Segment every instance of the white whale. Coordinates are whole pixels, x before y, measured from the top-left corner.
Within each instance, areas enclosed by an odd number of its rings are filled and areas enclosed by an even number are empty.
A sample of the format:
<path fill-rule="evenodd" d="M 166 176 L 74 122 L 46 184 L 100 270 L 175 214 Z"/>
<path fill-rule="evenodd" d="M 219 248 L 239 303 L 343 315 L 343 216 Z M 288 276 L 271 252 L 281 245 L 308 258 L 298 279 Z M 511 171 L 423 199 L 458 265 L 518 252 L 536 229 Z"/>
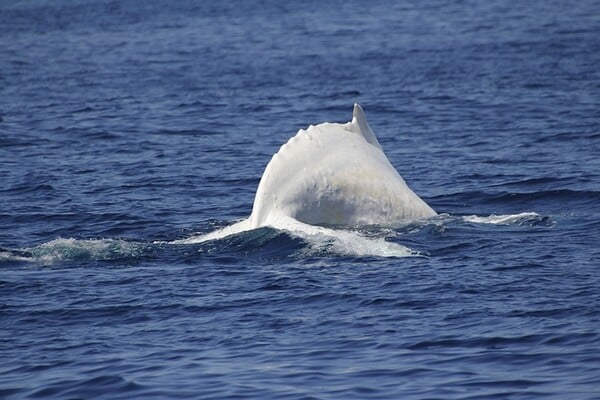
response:
<path fill-rule="evenodd" d="M 251 215 L 248 221 L 250 229 L 271 225 L 283 217 L 289 217 L 304 223 L 314 225 L 344 225 L 351 226 L 374 225 L 393 226 L 403 221 L 436 216 L 436 212 L 412 191 L 389 161 L 367 122 L 365 114 L 360 105 L 355 104 L 352 121 L 344 124 L 334 123 L 324 123 L 301 130 L 278 150 L 269 162 L 259 183 Z"/>
<path fill-rule="evenodd" d="M 344 124 L 334 123 L 324 123 L 301 130 L 278 150 L 269 162 L 259 182 L 250 217 L 214 232 L 174 241 L 178 244 L 200 243 L 225 237 L 261 227 L 271 227 L 304 238 L 316 252 L 332 250 L 339 254 L 386 256 L 403 257 L 419 254 L 402 245 L 388 240 L 384 237 L 367 237 L 356 231 L 326 227 L 333 225 L 342 225 L 349 228 L 367 225 L 396 226 L 405 221 L 436 216 L 436 212 L 414 193 L 387 159 L 360 106 L 355 103 L 352 121 Z"/>

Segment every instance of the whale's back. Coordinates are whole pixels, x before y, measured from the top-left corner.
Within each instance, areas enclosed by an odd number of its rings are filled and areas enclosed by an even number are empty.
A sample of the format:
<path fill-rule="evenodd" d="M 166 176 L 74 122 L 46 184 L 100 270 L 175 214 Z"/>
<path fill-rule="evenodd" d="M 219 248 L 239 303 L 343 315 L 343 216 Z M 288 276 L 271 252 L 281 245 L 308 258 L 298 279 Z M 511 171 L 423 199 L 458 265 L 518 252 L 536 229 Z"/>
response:
<path fill-rule="evenodd" d="M 360 106 L 355 105 L 352 121 L 345 124 L 325 123 L 300 131 L 278 150 L 267 166 L 258 187 L 250 220 L 252 227 L 268 224 L 270 219 L 282 216 L 294 218 L 304 223 L 320 225 L 393 225 L 402 220 L 421 218 L 436 215 L 435 211 L 422 200 L 411 190 L 386 157 L 368 123 Z"/>

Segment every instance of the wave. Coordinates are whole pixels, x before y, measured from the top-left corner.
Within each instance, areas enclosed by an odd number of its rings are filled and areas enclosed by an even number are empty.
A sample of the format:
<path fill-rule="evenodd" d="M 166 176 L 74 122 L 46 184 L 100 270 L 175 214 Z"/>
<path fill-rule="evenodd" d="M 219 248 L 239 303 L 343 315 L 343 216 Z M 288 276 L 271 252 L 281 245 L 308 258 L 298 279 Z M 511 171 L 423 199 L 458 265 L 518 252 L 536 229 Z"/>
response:
<path fill-rule="evenodd" d="M 222 261 L 252 258 L 262 260 L 269 260 L 287 258 L 304 259 L 312 257 L 424 257 L 426 252 L 416 250 L 398 242 L 402 240 L 409 243 L 433 241 L 445 231 L 448 225 L 463 224 L 504 225 L 529 227 L 540 226 L 554 226 L 552 218 L 533 212 L 523 212 L 515 214 L 481 216 L 477 215 L 456 216 L 445 214 L 432 218 L 412 221 L 393 229 L 374 226 L 361 228 L 327 227 L 305 224 L 288 217 L 282 217 L 272 221 L 271 225 L 251 230 L 247 219 L 208 233 L 193 234 L 186 238 L 169 241 L 140 241 L 120 239 L 92 239 L 58 238 L 37 246 L 13 250 L 0 248 L 0 265 L 25 263 L 39 265 L 52 265 L 60 263 L 98 262 L 117 262 L 128 263 L 144 260 L 159 260 L 172 259 L 176 261 L 196 259 L 200 257 L 218 257 Z"/>
<path fill-rule="evenodd" d="M 15 262 L 29 262 L 38 264 L 49 265 L 64 261 L 102 261 L 137 258 L 145 254 L 148 245 L 140 242 L 128 241 L 120 239 L 90 239 L 58 238 L 37 246 L 16 250 L 10 250 L 4 249 L 0 250 L 0 263 Z"/>
<path fill-rule="evenodd" d="M 592 190 L 580 190 L 558 189 L 556 190 L 545 190 L 530 192 L 508 191 L 493 192 L 481 191 L 466 191 L 448 194 L 430 198 L 433 204 L 449 206 L 464 204 L 465 203 L 469 204 L 478 203 L 476 204 L 511 206 L 526 204 L 540 204 L 547 200 L 552 200 L 553 203 L 560 202 L 571 202 L 584 204 L 590 202 L 596 202 L 600 197 L 600 192 Z"/>
<path fill-rule="evenodd" d="M 523 213 L 504 215 L 498 215 L 492 214 L 488 216 L 484 216 L 470 215 L 462 217 L 463 221 L 471 223 L 501 225 L 522 225 L 533 226 L 543 224 L 551 224 L 552 222 L 550 218 L 541 216 L 534 212 L 523 212 Z"/>
<path fill-rule="evenodd" d="M 420 255 L 414 251 L 403 245 L 390 241 L 388 236 L 370 237 L 356 230 L 348 229 L 339 229 L 306 224 L 289 217 L 280 217 L 271 221 L 269 228 L 286 233 L 305 242 L 308 246 L 300 253 L 305 256 L 310 256 L 322 254 L 335 254 L 343 256 L 351 256 L 366 257 L 370 256 L 381 257 L 404 257 Z M 250 220 L 244 220 L 213 232 L 195 236 L 185 239 L 171 242 L 175 244 L 183 244 L 204 243 L 210 241 L 220 240 L 230 236 L 239 234 L 250 230 Z"/>

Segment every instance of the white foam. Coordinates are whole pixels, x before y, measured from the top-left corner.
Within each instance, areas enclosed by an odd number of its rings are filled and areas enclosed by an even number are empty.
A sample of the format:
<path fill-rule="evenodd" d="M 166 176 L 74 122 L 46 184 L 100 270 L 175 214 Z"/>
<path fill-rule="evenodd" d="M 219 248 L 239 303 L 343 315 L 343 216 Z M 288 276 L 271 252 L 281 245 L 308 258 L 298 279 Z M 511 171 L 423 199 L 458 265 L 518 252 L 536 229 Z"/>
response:
<path fill-rule="evenodd" d="M 384 257 L 406 257 L 419 255 L 418 253 L 400 244 L 388 241 L 385 237 L 368 237 L 356 231 L 345 229 L 336 229 L 306 224 L 289 217 L 280 216 L 269 219 L 263 226 L 285 232 L 306 242 L 309 246 L 308 255 L 316 253 L 329 252 L 345 256 L 356 256 L 363 257 L 367 256 Z M 248 219 L 210 233 L 170 242 L 172 244 L 193 244 L 222 239 L 229 236 L 238 234 L 252 229 Z M 391 233 L 387 229 L 386 234 Z"/>
<path fill-rule="evenodd" d="M 363 256 L 390 257 L 405 257 L 418 255 L 418 253 L 413 251 L 407 247 L 393 242 L 387 241 L 385 237 L 379 237 L 373 238 L 365 236 L 359 232 L 346 229 L 336 229 L 306 224 L 289 217 L 280 217 L 275 220 L 269 221 L 269 225 L 277 229 L 287 232 L 308 242 L 312 250 L 317 252 L 330 251 L 338 255 Z"/>
<path fill-rule="evenodd" d="M 23 256 L 22 255 L 14 254 L 8 251 L 0 251 L 0 262 L 28 262 L 32 261 L 32 258 Z"/>
<path fill-rule="evenodd" d="M 222 239 L 228 236 L 234 235 L 242 232 L 250 230 L 249 220 L 245 219 L 236 223 L 206 234 L 199 235 L 195 235 L 191 237 L 170 242 L 167 243 L 172 244 L 194 244 L 201 243 L 209 241 Z M 154 242 L 157 243 L 165 243 L 163 242 Z"/>
<path fill-rule="evenodd" d="M 504 225 L 516 224 L 539 219 L 540 215 L 534 212 L 523 212 L 523 213 L 504 215 L 498 215 L 492 214 L 486 217 L 482 216 L 472 215 L 468 216 L 464 216 L 463 219 L 465 222 L 485 224 Z"/>
<path fill-rule="evenodd" d="M 29 262 L 33 263 L 50 265 L 60 261 L 95 260 L 107 260 L 128 257 L 136 257 L 143 251 L 141 243 L 134 242 L 116 239 L 86 239 L 64 238 L 58 238 L 37 246 L 20 250 L 20 254 L 16 254 L 9 252 L 0 252 L 0 261 Z"/>

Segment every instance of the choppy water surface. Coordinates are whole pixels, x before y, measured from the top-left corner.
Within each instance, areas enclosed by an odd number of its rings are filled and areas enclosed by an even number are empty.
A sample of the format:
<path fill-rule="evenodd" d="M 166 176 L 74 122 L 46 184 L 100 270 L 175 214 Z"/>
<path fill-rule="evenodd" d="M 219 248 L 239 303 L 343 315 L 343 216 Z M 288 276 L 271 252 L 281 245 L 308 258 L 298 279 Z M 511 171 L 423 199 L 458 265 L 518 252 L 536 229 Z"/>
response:
<path fill-rule="evenodd" d="M 600 5 L 596 1 L 390 2 L 181 2 L 41 1 L 0 2 L 0 398 L 224 398 L 413 399 L 518 398 L 592 399 L 600 397 L 600 68 Z M 412 188 L 442 215 L 395 229 L 339 230 L 339 236 L 299 235 L 267 228 L 197 244 L 193 238 L 248 216 L 260 176 L 271 155 L 300 128 L 325 121 L 347 122 L 355 101 L 361 102 L 387 155 Z"/>

